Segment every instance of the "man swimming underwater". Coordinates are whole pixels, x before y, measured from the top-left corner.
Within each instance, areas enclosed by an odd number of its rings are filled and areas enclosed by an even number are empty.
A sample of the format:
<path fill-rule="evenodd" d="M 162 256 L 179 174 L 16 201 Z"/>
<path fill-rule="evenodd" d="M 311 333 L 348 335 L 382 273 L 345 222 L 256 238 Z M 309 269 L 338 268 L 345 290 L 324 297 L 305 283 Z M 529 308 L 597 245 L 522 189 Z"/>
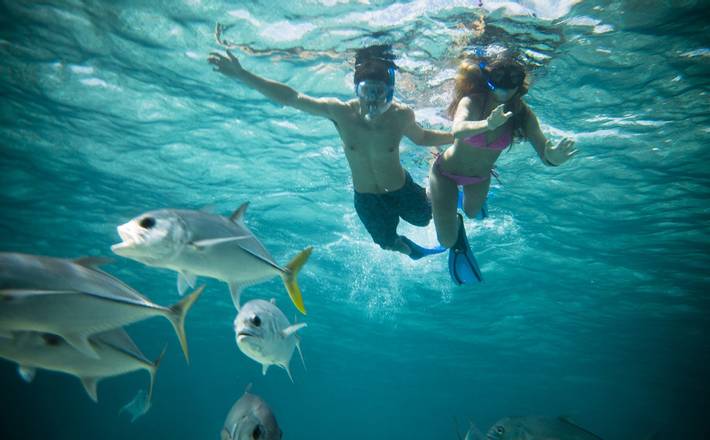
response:
<path fill-rule="evenodd" d="M 212 52 L 207 60 L 216 71 L 240 81 L 275 102 L 318 116 L 330 119 L 339 133 L 351 172 L 355 191 L 354 204 L 359 217 L 375 243 L 384 249 L 398 251 L 416 260 L 446 250 L 439 247 L 428 249 L 414 243 L 406 237 L 396 234 L 400 218 L 416 226 L 426 226 L 432 218 L 432 209 L 424 188 L 416 184 L 400 162 L 399 145 L 403 135 L 419 146 L 436 146 L 453 143 L 451 132 L 424 129 L 417 124 L 413 110 L 405 105 L 393 99 L 396 67 L 390 45 L 377 45 L 356 51 L 354 79 L 355 98 L 345 102 L 333 97 L 315 98 L 301 93 L 284 84 L 258 76 L 244 69 L 237 58 L 228 49 L 225 54 Z"/>

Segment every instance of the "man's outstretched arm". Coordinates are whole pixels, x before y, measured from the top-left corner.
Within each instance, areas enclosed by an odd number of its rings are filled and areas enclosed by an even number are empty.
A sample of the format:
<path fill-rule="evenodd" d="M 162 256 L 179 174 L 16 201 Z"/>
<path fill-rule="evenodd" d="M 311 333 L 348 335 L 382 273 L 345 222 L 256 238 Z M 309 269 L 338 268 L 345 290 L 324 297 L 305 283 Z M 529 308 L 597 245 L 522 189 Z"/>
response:
<path fill-rule="evenodd" d="M 424 146 L 438 146 L 440 145 L 453 144 L 454 138 L 450 131 L 425 129 L 423 128 L 416 122 L 413 110 L 409 109 L 407 111 L 404 131 L 404 135 L 417 145 Z"/>
<path fill-rule="evenodd" d="M 316 98 L 300 93 L 285 84 L 258 76 L 244 69 L 237 58 L 227 49 L 226 56 L 218 52 L 212 52 L 208 58 L 208 62 L 214 66 L 214 70 L 238 80 L 262 94 L 269 99 L 277 103 L 295 108 L 313 115 L 334 119 L 333 110 L 345 104 L 337 98 Z"/>

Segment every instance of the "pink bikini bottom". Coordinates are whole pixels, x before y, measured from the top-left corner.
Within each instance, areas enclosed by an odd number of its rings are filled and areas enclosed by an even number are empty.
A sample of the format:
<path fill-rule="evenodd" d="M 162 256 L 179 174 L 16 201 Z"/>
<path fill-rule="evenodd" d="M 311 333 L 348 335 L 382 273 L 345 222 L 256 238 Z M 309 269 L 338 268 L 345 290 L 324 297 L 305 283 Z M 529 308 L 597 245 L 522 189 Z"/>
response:
<path fill-rule="evenodd" d="M 449 179 L 458 185 L 464 186 L 468 185 L 477 184 L 489 180 L 493 172 L 493 171 L 488 175 L 483 177 L 477 176 L 465 176 L 453 174 L 448 172 L 444 171 L 440 165 L 440 161 L 443 155 L 439 154 L 435 160 L 434 165 L 439 174 Z"/>

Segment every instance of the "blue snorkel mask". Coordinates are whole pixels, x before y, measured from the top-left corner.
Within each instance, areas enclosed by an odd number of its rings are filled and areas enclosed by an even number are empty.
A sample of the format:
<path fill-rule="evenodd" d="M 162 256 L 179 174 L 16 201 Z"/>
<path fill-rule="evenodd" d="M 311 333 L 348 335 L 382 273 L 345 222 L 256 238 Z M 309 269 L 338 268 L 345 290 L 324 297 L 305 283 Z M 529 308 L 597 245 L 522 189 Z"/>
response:
<path fill-rule="evenodd" d="M 386 112 L 392 104 L 394 91 L 395 75 L 395 67 L 389 67 L 387 81 L 383 81 L 378 79 L 365 79 L 358 82 L 355 86 L 355 92 L 360 101 L 362 110 L 364 110 L 366 120 L 369 121 Z"/>
<path fill-rule="evenodd" d="M 521 86 L 523 84 L 525 77 L 525 72 L 517 66 L 513 65 L 509 65 L 490 72 L 486 69 L 488 63 L 481 61 L 479 65 L 482 75 L 489 89 L 494 92 L 497 90 L 506 91 L 514 89 Z"/>

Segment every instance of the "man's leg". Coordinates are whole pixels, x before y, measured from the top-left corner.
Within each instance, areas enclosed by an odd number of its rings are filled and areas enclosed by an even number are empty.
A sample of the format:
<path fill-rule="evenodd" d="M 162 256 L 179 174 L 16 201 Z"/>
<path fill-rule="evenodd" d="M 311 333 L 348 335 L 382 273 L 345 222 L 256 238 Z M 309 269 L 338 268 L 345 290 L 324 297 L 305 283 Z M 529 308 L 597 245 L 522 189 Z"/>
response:
<path fill-rule="evenodd" d="M 388 195 L 384 195 L 361 193 L 355 192 L 354 199 L 354 203 L 357 214 L 368 232 L 371 236 L 374 242 L 384 249 L 398 251 L 408 255 L 409 249 L 399 239 L 396 232 L 396 229 L 399 222 L 399 217 L 395 208 L 390 202 Z"/>
<path fill-rule="evenodd" d="M 424 227 L 428 225 L 432 218 L 432 206 L 425 189 L 414 182 L 407 171 L 404 186 L 395 193 L 398 200 L 398 213 L 400 217 L 412 225 Z"/>

